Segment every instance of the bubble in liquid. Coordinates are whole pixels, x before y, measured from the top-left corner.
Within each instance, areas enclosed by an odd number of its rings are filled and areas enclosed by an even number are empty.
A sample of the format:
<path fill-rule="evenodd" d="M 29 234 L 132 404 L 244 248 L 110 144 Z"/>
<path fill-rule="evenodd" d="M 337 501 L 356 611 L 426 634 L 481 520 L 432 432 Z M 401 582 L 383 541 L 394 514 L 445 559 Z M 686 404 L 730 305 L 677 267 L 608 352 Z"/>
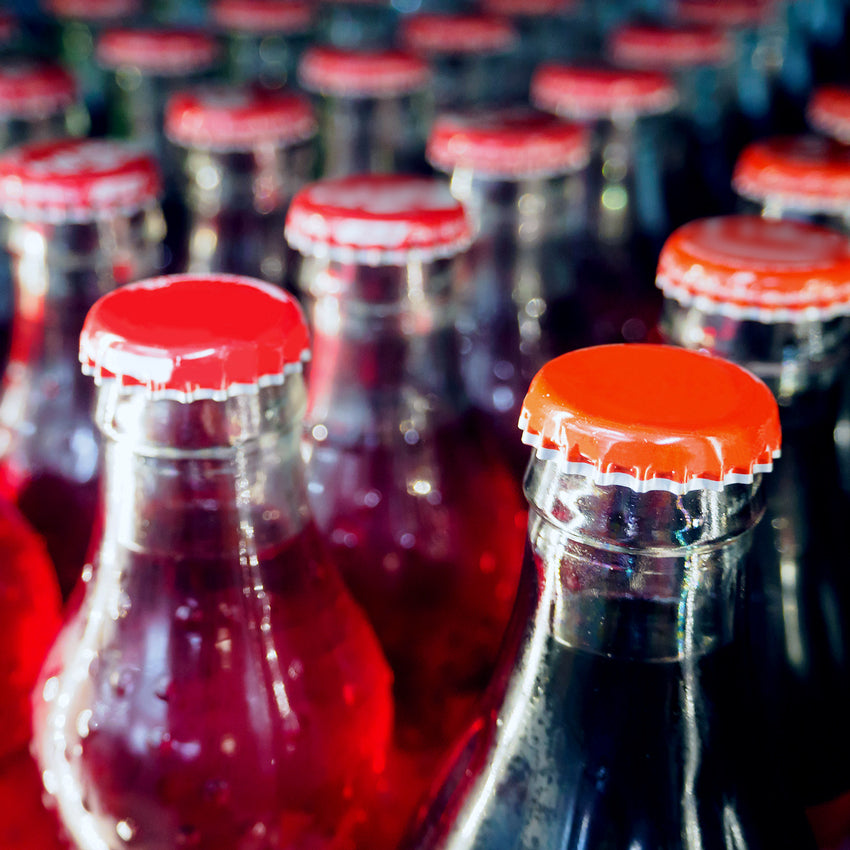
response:
<path fill-rule="evenodd" d="M 132 840 L 136 836 L 137 828 L 135 822 L 130 819 L 122 819 L 116 825 L 116 833 L 123 841 L 128 842 Z"/>

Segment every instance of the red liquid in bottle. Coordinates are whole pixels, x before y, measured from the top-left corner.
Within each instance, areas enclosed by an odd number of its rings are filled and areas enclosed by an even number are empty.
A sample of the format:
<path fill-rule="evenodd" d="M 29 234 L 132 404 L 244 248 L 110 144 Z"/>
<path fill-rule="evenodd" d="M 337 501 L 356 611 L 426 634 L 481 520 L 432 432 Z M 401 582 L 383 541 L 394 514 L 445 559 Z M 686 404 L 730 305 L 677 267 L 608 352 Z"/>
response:
<path fill-rule="evenodd" d="M 202 847 L 206 849 L 353 846 L 351 833 L 365 821 L 377 776 L 382 772 L 393 708 L 387 698 L 388 671 L 366 620 L 351 601 L 335 572 L 315 556 L 321 549 L 311 526 L 276 551 L 261 553 L 256 564 L 240 563 L 216 552 L 223 549 L 213 512 L 182 518 L 196 538 L 200 523 L 210 523 L 209 552 L 183 556 L 166 551 L 141 553 L 119 548 L 110 553 L 111 563 L 100 561 L 84 607 L 90 613 L 76 620 L 70 642 L 83 647 L 97 594 L 109 592 L 107 574 L 123 577 L 115 589 L 113 619 L 107 621 L 83 683 L 71 694 L 64 752 L 53 751 L 58 763 L 45 758 L 45 769 L 72 776 L 80 797 L 62 808 L 66 822 L 91 817 L 102 835 L 112 829 L 137 848 Z M 77 650 L 64 660 L 66 678 L 85 653 Z"/>

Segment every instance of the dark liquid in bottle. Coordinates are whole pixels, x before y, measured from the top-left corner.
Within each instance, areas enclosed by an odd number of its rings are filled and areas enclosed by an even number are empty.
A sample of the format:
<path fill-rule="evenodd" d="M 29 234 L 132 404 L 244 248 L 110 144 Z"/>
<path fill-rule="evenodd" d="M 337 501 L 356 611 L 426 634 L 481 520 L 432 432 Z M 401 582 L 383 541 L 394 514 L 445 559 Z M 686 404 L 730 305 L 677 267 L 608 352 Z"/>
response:
<path fill-rule="evenodd" d="M 182 520 L 196 552 L 183 557 L 176 537 L 172 553 L 160 545 L 158 551 L 102 550 L 88 601 L 107 582 L 116 581 L 98 653 L 68 709 L 68 749 L 82 748 L 69 762 L 81 794 L 81 807 L 94 815 L 102 833 L 117 830 L 123 840 L 142 850 L 201 846 L 204 850 L 353 847 L 352 833 L 366 820 L 376 781 L 383 769 L 392 716 L 388 670 L 366 619 L 351 600 L 336 573 L 321 560 L 315 530 L 310 526 L 279 549 L 240 560 L 223 536 L 215 511 L 199 512 L 163 526 L 178 537 Z M 209 524 L 208 552 L 197 551 L 204 522 Z M 74 626 L 83 629 L 84 616 Z"/>

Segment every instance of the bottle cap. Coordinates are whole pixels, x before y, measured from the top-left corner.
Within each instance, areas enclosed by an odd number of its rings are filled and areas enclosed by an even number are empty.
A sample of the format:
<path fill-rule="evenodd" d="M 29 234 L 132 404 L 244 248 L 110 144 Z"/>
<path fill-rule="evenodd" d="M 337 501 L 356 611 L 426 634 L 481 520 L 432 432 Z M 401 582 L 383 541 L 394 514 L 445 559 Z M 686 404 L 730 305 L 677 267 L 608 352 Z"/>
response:
<path fill-rule="evenodd" d="M 677 102 L 677 92 L 672 80 L 662 73 L 632 69 L 620 69 L 601 67 L 565 65 L 553 63 L 542 65 L 534 74 L 531 85 L 531 101 L 541 109 L 566 117 L 582 120 L 635 116 L 664 113 L 674 108 Z"/>
<path fill-rule="evenodd" d="M 430 80 L 430 71 L 427 63 L 417 56 L 398 50 L 377 50 L 369 51 L 320 46 L 316 46 L 307 50 L 300 60 L 298 74 L 301 85 L 308 90 L 325 94 L 347 97 L 391 97 L 405 94 L 425 88 Z"/>
<path fill-rule="evenodd" d="M 818 88 L 813 94 L 808 104 L 807 115 L 810 125 L 817 130 L 845 144 L 850 143 L 850 87 L 833 85 Z"/>
<path fill-rule="evenodd" d="M 7 44 L 13 40 L 18 33 L 18 22 L 16 17 L 11 13 L 4 11 L 0 11 L 0 44 Z"/>
<path fill-rule="evenodd" d="M 88 221 L 117 214 L 131 214 L 145 207 L 157 199 L 160 189 L 159 171 L 154 158 L 123 143 L 104 139 L 69 139 L 32 143 L 11 149 L 0 155 L 0 211 L 8 217 L 57 223 Z"/>
<path fill-rule="evenodd" d="M 434 123 L 428 143 L 427 153 L 429 161 L 437 168 L 447 171 L 460 167 L 467 168 L 485 177 L 511 180 L 562 175 L 579 170 L 587 163 L 589 156 L 589 140 L 586 128 L 549 115 L 528 109 L 517 108 L 485 111 L 465 114 L 443 114 Z"/>
<path fill-rule="evenodd" d="M 393 174 L 372 174 L 322 180 L 306 187 L 297 193 L 288 210 L 285 232 L 289 244 L 303 254 L 343 262 L 374 266 L 403 265 L 412 260 L 427 261 L 454 256 L 469 247 L 473 236 L 471 223 L 461 203 L 453 197 L 444 183 L 435 179 Z"/>
<path fill-rule="evenodd" d="M 27 119 L 36 119 L 55 114 L 72 105 L 77 100 L 77 88 L 73 76 L 61 67 L 50 63 L 21 58 L 6 59 L 0 66 L 0 116 Z"/>
<path fill-rule="evenodd" d="M 576 10 L 579 6 L 579 0 L 483 0 L 482 5 L 483 10 L 488 14 L 512 17 L 519 17 L 526 16 L 530 17 L 557 15 Z"/>
<path fill-rule="evenodd" d="M 159 277 L 123 286 L 98 299 L 87 315 L 80 339 L 80 359 L 84 373 L 93 375 L 98 386 L 105 380 L 117 380 L 122 386 L 144 386 L 153 397 L 189 402 L 201 399 L 224 400 L 232 396 L 254 393 L 261 387 L 283 384 L 286 375 L 299 369 L 309 355 L 309 337 L 303 315 L 297 301 L 283 290 L 252 278 L 230 275 L 185 275 Z"/>
<path fill-rule="evenodd" d="M 725 63 L 733 57 L 733 45 L 728 36 L 720 30 L 686 25 L 668 26 L 632 24 L 621 27 L 612 34 L 609 45 L 609 53 L 614 62 L 625 66 L 650 70 L 670 70 L 698 66 L 717 66 Z"/>
<path fill-rule="evenodd" d="M 802 222 L 736 215 L 702 219 L 683 225 L 669 237 L 660 254 L 656 283 L 666 296 L 688 306 L 693 305 L 708 313 L 768 323 L 828 320 L 837 316 L 850 315 L 850 239 L 836 231 Z"/>
<path fill-rule="evenodd" d="M 315 15 L 314 6 L 303 0 L 217 0 L 210 7 L 212 19 L 219 26 L 231 31 L 262 34 L 283 34 L 303 32 L 310 29 L 313 24 Z"/>
<path fill-rule="evenodd" d="M 198 31 L 161 29 L 142 30 L 118 29 L 104 32 L 98 41 L 96 54 L 99 62 L 105 67 L 114 68 L 133 66 L 144 72 L 155 75 L 174 76 L 209 69 L 215 62 L 218 55 L 218 48 L 214 37 Z"/>
<path fill-rule="evenodd" d="M 732 483 L 751 483 L 755 474 L 770 471 L 780 448 L 781 438 L 777 403 L 767 386 L 740 366 L 713 356 L 664 345 L 635 344 L 598 346 L 569 352 L 547 363 L 534 378 L 524 402 L 520 419 L 524 442 L 537 448 L 537 457 L 558 462 L 566 473 L 586 476 L 599 486 L 618 485 L 640 492 L 659 490 L 680 494 L 696 490 L 719 490 Z"/>
<path fill-rule="evenodd" d="M 678 0 L 675 6 L 675 12 L 681 20 L 729 29 L 757 26 L 763 23 L 773 11 L 774 0 Z"/>
<path fill-rule="evenodd" d="M 249 150 L 264 142 L 283 147 L 315 136 L 317 126 L 312 104 L 304 97 L 288 91 L 269 91 L 220 85 L 203 87 L 176 93 L 167 102 L 165 116 L 165 129 L 167 137 L 177 145 L 216 151 L 230 151 Z"/>
<path fill-rule="evenodd" d="M 775 137 L 752 143 L 745 147 L 738 157 L 733 174 L 733 185 L 736 192 L 742 196 L 758 202 L 777 201 L 785 205 L 814 212 L 843 212 L 850 208 L 850 149 L 831 140 L 813 136 Z"/>
<path fill-rule="evenodd" d="M 401 35 L 404 45 L 419 53 L 429 54 L 452 53 L 479 54 L 504 52 L 514 48 L 519 36 L 508 20 L 492 16 L 447 14 L 419 14 L 408 17 L 401 23 Z"/>
<path fill-rule="evenodd" d="M 56 17 L 86 21 L 110 21 L 137 14 L 142 8 L 142 0 L 44 0 L 45 10 Z"/>

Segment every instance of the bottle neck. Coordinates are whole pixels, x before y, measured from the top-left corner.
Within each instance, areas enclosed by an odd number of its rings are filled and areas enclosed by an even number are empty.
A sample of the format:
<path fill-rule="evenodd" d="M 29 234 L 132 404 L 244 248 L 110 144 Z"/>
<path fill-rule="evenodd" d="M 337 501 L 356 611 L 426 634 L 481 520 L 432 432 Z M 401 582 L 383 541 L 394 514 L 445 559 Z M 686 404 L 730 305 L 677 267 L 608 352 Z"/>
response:
<path fill-rule="evenodd" d="M 778 196 L 771 196 L 759 202 L 743 200 L 741 206 L 744 211 L 759 214 L 768 219 L 801 221 L 829 228 L 850 235 L 850 209 L 842 211 L 827 208 L 821 209 L 814 207 L 797 207 L 788 199 Z"/>
<path fill-rule="evenodd" d="M 205 557 L 241 555 L 247 545 L 256 553 L 273 549 L 297 535 L 310 521 L 299 443 L 306 396 L 301 374 L 292 374 L 282 386 L 263 388 L 257 394 L 233 396 L 225 401 L 199 400 L 187 403 L 166 399 L 151 400 L 143 388 L 121 388 L 113 381 L 106 382 L 99 390 L 96 419 L 105 439 L 101 548 L 117 545 L 132 551 Z"/>
<path fill-rule="evenodd" d="M 529 529 L 531 551 L 544 585 L 550 589 L 550 627 L 554 640 L 573 649 L 614 658 L 649 661 L 679 661 L 717 649 L 732 641 L 740 568 L 750 544 L 750 533 L 763 511 L 759 476 L 752 485 L 730 485 L 720 491 L 699 490 L 679 496 L 659 490 L 641 494 L 620 486 L 598 487 L 583 477 L 562 473 L 557 463 L 534 458 L 527 473 L 524 490 L 532 508 Z"/>
<path fill-rule="evenodd" d="M 840 317 L 826 321 L 810 321 L 767 323 L 753 320 L 732 318 L 681 304 L 671 298 L 665 298 L 660 325 L 662 334 L 668 343 L 694 350 L 704 350 L 743 366 L 761 378 L 772 390 L 782 408 L 812 409 L 816 395 L 833 394 L 843 372 L 850 333 L 850 320 Z"/>
<path fill-rule="evenodd" d="M 340 437 L 358 439 L 414 414 L 439 411 L 446 416 L 464 406 L 466 400 L 460 388 L 455 320 L 454 280 L 457 267 L 456 258 L 426 263 L 413 261 L 403 266 L 370 266 L 338 263 L 306 257 L 301 268 L 301 294 L 313 333 L 313 354 L 309 375 L 310 397 L 308 419 Z"/>

